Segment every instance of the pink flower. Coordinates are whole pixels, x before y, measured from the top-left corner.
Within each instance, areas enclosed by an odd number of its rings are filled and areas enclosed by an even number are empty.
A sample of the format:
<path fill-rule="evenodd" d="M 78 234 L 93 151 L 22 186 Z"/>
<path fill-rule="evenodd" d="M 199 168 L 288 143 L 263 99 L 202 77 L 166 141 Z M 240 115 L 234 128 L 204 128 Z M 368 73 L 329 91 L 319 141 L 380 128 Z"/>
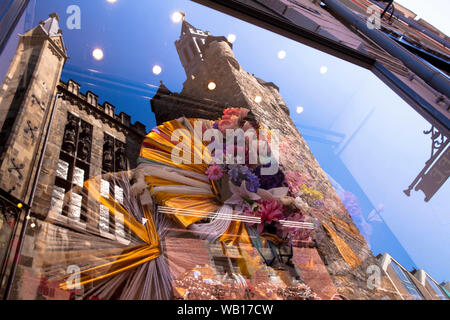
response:
<path fill-rule="evenodd" d="M 236 116 L 233 115 L 226 119 L 219 120 L 218 125 L 218 127 L 221 132 L 225 132 L 228 129 L 236 129 L 239 125 L 239 118 Z"/>
<path fill-rule="evenodd" d="M 282 236 L 285 237 L 286 235 L 290 235 L 289 236 L 290 241 L 303 241 L 307 240 L 310 236 L 312 232 L 312 230 L 311 229 L 295 227 L 284 227 L 282 231 Z M 308 218 L 303 215 L 299 212 L 295 212 L 286 219 L 287 221 L 298 222 L 314 222 L 313 219 Z"/>
<path fill-rule="evenodd" d="M 246 117 L 248 115 L 249 111 L 248 109 L 244 108 L 229 108 L 224 110 L 224 115 L 223 119 L 227 116 L 236 116 L 242 119 Z"/>
<path fill-rule="evenodd" d="M 306 184 L 308 181 L 306 177 L 299 172 L 298 171 L 288 170 L 285 174 L 285 180 L 288 184 L 291 191 L 294 195 L 297 195 L 301 190 L 302 185 Z"/>
<path fill-rule="evenodd" d="M 259 206 L 257 214 L 261 219 L 261 224 L 258 225 L 257 229 L 259 233 L 263 233 L 262 232 L 264 228 L 264 223 L 271 223 L 274 221 L 278 221 L 284 218 L 283 207 L 279 201 L 275 200 L 264 200 L 259 202 Z"/>
<path fill-rule="evenodd" d="M 245 108 L 240 108 L 240 115 L 239 115 L 241 119 L 245 119 L 243 118 L 247 117 L 248 114 L 250 110 L 249 110 Z"/>
<path fill-rule="evenodd" d="M 223 175 L 224 173 L 222 168 L 216 164 L 214 164 L 209 167 L 208 168 L 205 173 L 207 174 L 210 180 L 216 180 L 220 179 Z"/>

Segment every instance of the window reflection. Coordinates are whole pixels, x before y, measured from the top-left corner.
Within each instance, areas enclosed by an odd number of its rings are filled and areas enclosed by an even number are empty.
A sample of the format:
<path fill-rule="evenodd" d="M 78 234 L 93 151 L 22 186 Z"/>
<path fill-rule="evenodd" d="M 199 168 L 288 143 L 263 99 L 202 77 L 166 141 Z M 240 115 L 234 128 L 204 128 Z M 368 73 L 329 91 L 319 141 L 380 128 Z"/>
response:
<path fill-rule="evenodd" d="M 289 251 L 289 267 L 269 263 L 252 274 L 292 285 L 303 275 L 311 280 L 316 291 L 325 285 L 315 282 L 315 272 L 323 274 L 322 281 L 334 288 L 328 277 L 329 260 L 315 253 L 317 242 L 333 236 L 340 245 L 349 238 L 356 239 L 341 252 L 357 251 L 345 261 L 357 264 L 360 255 L 369 256 L 368 250 L 354 250 L 355 243 L 367 245 L 374 254 L 390 252 L 408 269 L 423 265 L 443 281 L 446 274 L 437 258 L 450 262 L 449 253 L 437 251 L 450 245 L 448 237 L 417 237 L 417 234 L 446 235 L 450 221 L 447 215 L 449 186 L 446 174 L 449 150 L 445 135 L 434 127 L 429 131 L 430 124 L 369 71 L 225 15 L 186 1 L 178 1 L 180 13 L 165 3 L 124 7 L 116 12 L 119 2 L 101 19 L 88 10 L 81 30 L 66 30 L 63 15 L 48 18 L 49 36 L 60 37 L 57 24 L 63 29 L 64 44 L 54 39 L 53 50 L 43 52 L 48 59 L 65 59 L 59 50 L 67 49 L 71 57 L 62 70 L 50 69 L 39 58 L 37 49 L 30 50 L 29 71 L 24 72 L 17 96 L 24 95 L 34 67 L 44 71 L 29 99 L 35 116 L 50 108 L 54 92 L 63 94 L 63 102 L 56 107 L 64 113 L 56 113 L 57 129 L 49 138 L 51 151 L 57 157 L 43 165 L 45 177 L 37 194 L 43 200 L 37 204 L 35 215 L 45 217 L 49 212 L 83 222 L 83 229 L 93 228 L 103 237 L 129 245 L 130 229 L 125 216 L 113 212 L 130 204 L 128 200 L 134 197 L 128 184 L 120 184 L 108 175 L 122 171 L 129 181 L 140 180 L 134 174 L 146 129 L 138 120 L 147 124 L 147 131 L 163 122 L 181 117 L 218 119 L 226 107 L 248 107 L 260 111 L 259 118 L 276 110 L 265 123 L 289 131 L 291 120 L 276 124 L 288 114 L 301 135 L 284 141 L 287 151 L 299 145 L 306 151 L 285 162 L 305 175 L 291 175 L 313 211 L 342 212 L 338 197 L 330 203 L 318 196 L 313 187 L 327 188 L 329 180 L 350 217 L 334 217 L 328 229 Z M 222 252 L 203 257 L 222 277 L 249 273 L 243 252 L 222 248 Z M 56 8 L 61 11 L 70 1 L 48 1 L 28 10 L 36 22 Z M 111 206 L 87 201 L 85 181 L 102 176 L 97 186 L 100 197 L 117 202 Z M 405 287 L 417 299 L 424 299 L 404 269 L 393 262 L 392 266 Z M 282 250 L 268 242 L 261 245 L 259 254 L 267 261 L 274 261 Z M 27 148 L 31 150 L 39 128 L 32 118 L 25 129 Z M 7 245 L 12 231 L 6 217 L 0 219 L 1 243 Z M 68 240 L 73 234 L 63 230 L 64 238 L 56 247 L 63 252 L 69 247 Z M 436 251 L 434 262 L 416 249 L 424 246 Z M 50 294 L 42 293 L 40 274 L 33 275 L 40 286 L 41 295 L 55 297 L 54 287 Z M 12 161 L 10 170 L 22 174 L 21 163 Z M 8 122 L 1 130 L 9 134 L 14 123 Z M 148 194 L 138 201 L 152 204 Z M 428 281 L 439 296 L 439 287 L 432 281 Z M 332 297 L 338 293 L 319 292 L 324 297 Z M 139 215 L 133 218 L 139 222 L 147 219 Z M 27 30 L 36 27 L 26 20 Z M 208 51 L 213 41 L 217 51 Z M 15 49 L 17 37 L 9 41 Z M 110 22 L 110 30 L 100 27 Z M 419 176 L 404 190 L 419 171 Z M 120 18 L 128 23 L 115 24 Z M 147 14 L 141 16 L 135 13 L 141 10 Z M 196 277 L 187 271 L 186 278 Z M 28 267 L 35 266 L 31 257 Z M 12 57 L 11 51 L 1 57 Z M 1 150 L 8 145 L 2 140 Z M 206 69 L 206 61 L 214 61 Z M 429 159 L 430 137 L 432 153 Z M 218 60 L 211 60 L 208 52 Z M 177 235 L 184 240 L 190 237 Z"/>
<path fill-rule="evenodd" d="M 391 265 L 404 286 L 412 296 L 415 300 L 423 300 L 423 297 L 419 292 L 416 286 L 414 285 L 409 277 L 401 267 L 394 261 L 392 261 Z"/>

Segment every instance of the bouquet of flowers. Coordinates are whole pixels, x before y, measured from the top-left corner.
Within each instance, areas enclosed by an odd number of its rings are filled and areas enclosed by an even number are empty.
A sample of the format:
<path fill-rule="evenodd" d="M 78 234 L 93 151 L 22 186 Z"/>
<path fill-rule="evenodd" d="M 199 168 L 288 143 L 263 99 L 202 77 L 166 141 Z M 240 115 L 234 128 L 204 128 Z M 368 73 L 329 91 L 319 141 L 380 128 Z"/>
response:
<path fill-rule="evenodd" d="M 311 233 L 315 226 L 314 220 L 309 216 L 312 208 L 308 203 L 317 204 L 322 198 L 321 193 L 304 184 L 297 173 L 291 172 L 286 175 L 280 167 L 277 160 L 278 152 L 277 139 L 273 139 L 276 133 L 263 130 L 249 110 L 242 108 L 230 108 L 225 110 L 222 118 L 214 122 L 212 127 L 222 133 L 224 137 L 222 141 L 213 140 L 211 144 L 213 159 L 205 172 L 216 188 L 218 199 L 222 202 L 248 218 L 246 222 L 248 226 L 256 225 L 257 233 L 262 234 L 268 234 L 279 237 L 279 241 L 285 240 L 294 241 L 303 241 L 309 238 Z"/>

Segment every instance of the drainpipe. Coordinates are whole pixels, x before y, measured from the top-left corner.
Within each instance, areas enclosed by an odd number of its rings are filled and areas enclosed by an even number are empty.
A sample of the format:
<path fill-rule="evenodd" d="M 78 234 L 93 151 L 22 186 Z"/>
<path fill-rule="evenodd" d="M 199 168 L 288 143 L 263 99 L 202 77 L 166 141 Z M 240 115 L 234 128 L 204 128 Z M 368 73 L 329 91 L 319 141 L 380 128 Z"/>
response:
<path fill-rule="evenodd" d="M 375 29 L 369 29 L 365 21 L 364 21 L 357 16 L 349 9 L 342 4 L 337 0 L 322 0 L 332 12 L 348 24 L 353 26 L 368 37 L 393 56 L 400 60 L 412 71 L 421 78 L 429 85 L 433 88 L 446 96 L 450 99 L 450 81 L 442 75 L 425 64 L 415 56 L 380 31 Z"/>
<path fill-rule="evenodd" d="M 28 222 L 31 216 L 31 210 L 33 203 L 36 189 L 42 167 L 43 162 L 52 125 L 58 99 L 64 95 L 60 93 L 56 95 L 54 103 L 45 137 L 42 151 L 39 158 L 38 167 L 34 179 L 30 196 L 30 202 L 24 219 L 19 237 L 17 247 L 14 255 L 13 264 L 5 291 L 4 299 L 8 300 L 10 295 L 15 276 L 16 271 L 23 245 L 24 241 L 25 234 L 28 226 Z"/>

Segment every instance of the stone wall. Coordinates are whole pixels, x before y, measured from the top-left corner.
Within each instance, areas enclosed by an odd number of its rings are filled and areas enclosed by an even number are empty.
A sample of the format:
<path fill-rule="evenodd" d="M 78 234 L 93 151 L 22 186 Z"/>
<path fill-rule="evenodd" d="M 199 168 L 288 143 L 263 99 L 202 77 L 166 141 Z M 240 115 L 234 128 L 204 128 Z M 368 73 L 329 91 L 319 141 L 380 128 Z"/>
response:
<path fill-rule="evenodd" d="M 70 80 L 68 84 L 61 82 L 57 85 L 57 93 L 61 94 L 56 103 L 56 107 L 37 187 L 32 209 L 33 215 L 42 220 L 50 219 L 49 222 L 41 222 L 36 220 L 36 228 L 28 228 L 20 258 L 12 294 L 13 299 L 68 299 L 68 293 L 58 289 L 54 283 L 42 283 L 43 279 L 39 273 L 39 261 L 35 261 L 36 236 L 41 228 L 57 228 L 63 237 L 66 230 L 50 224 L 55 220 L 63 223 L 69 223 L 66 216 L 56 216 L 52 211 L 50 215 L 57 168 L 69 113 L 92 125 L 93 130 L 92 134 L 89 177 L 96 177 L 102 175 L 103 148 L 105 133 L 126 145 L 126 152 L 128 163 L 128 170 L 136 167 L 142 141 L 146 132 L 145 126 L 138 123 L 133 125 L 129 123 L 129 118 L 124 118 L 125 114 L 109 116 L 104 111 L 104 106 L 96 105 L 87 103 L 86 96 L 79 92 L 79 87 L 70 85 L 74 82 Z M 91 214 L 98 218 L 99 203 L 89 198 L 86 205 L 86 211 L 89 215 L 86 223 L 97 229 L 98 225 L 97 219 L 90 219 Z M 84 224 L 80 223 L 78 227 L 85 228 Z"/>
<path fill-rule="evenodd" d="M 36 176 L 38 164 L 53 106 L 53 99 L 65 59 L 65 53 L 42 30 L 36 29 L 28 32 L 21 38 L 14 57 L 0 91 L 0 124 L 1 128 L 0 141 L 0 188 L 26 204 L 30 202 L 31 188 Z"/>
<path fill-rule="evenodd" d="M 93 105 L 88 104 L 85 100 L 86 97 L 79 92 L 72 92 L 68 91 L 68 85 L 64 83 L 60 83 L 58 92 L 64 95 L 57 102 L 57 107 L 54 118 L 44 160 L 36 194 L 33 212 L 39 216 L 46 217 L 50 207 L 51 197 L 55 180 L 57 166 L 62 145 L 65 128 L 69 113 L 92 125 L 93 129 L 92 138 L 89 177 L 95 177 L 102 174 L 102 168 L 104 135 L 107 134 L 126 145 L 126 151 L 128 163 L 128 169 L 132 169 L 136 167 L 142 141 L 146 133 L 145 126 L 139 124 L 135 125 L 127 125 L 121 122 L 118 116 L 112 117 L 105 114 L 101 106 Z"/>

